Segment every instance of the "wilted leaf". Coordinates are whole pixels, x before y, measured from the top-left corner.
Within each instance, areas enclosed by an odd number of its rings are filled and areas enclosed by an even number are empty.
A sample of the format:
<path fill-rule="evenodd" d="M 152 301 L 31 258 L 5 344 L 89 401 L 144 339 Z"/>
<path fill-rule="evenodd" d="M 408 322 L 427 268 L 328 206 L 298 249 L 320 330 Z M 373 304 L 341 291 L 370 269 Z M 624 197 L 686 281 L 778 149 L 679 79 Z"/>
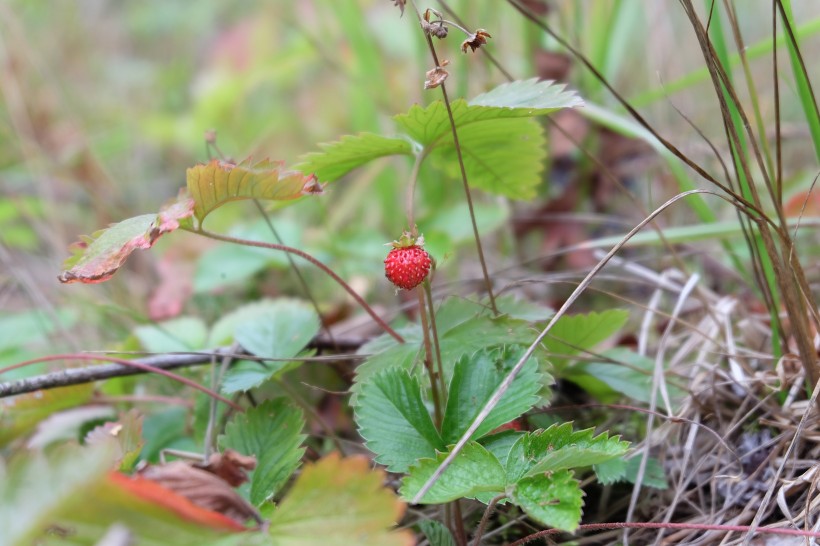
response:
<path fill-rule="evenodd" d="M 427 71 L 425 76 L 424 89 L 432 89 L 438 87 L 443 83 L 444 83 L 449 76 L 449 72 L 442 67 L 449 63 L 445 60 L 441 65 Z"/>
<path fill-rule="evenodd" d="M 528 515 L 545 525 L 571 532 L 577 528 L 580 520 L 583 503 L 583 493 L 571 472 L 565 470 L 557 472 L 545 473 L 523 479 L 516 484 L 512 492 L 511 500 L 523 509 Z"/>
<path fill-rule="evenodd" d="M 356 135 L 347 135 L 334 142 L 319 144 L 322 151 L 309 153 L 301 157 L 300 163 L 293 168 L 306 173 L 314 173 L 321 182 L 333 182 L 352 170 L 365 164 L 377 158 L 392 155 L 413 155 L 412 144 L 407 139 L 396 137 L 387 137 L 370 133 L 360 133 Z"/>
<path fill-rule="evenodd" d="M 270 400 L 235 417 L 227 426 L 224 435 L 219 438 L 219 446 L 231 448 L 243 454 L 256 457 L 258 466 L 250 475 L 250 501 L 258 506 L 275 495 L 288 480 L 299 465 L 305 448 L 300 447 L 306 436 L 301 433 L 304 426 L 304 421 L 301 411 L 290 406 L 285 399 Z"/>
<path fill-rule="evenodd" d="M 506 483 L 505 471 L 496 457 L 481 445 L 475 442 L 470 442 L 465 446 L 421 500 L 422 504 L 439 504 L 464 497 L 472 498 L 481 493 L 489 492 L 497 494 L 504 491 Z M 408 500 L 413 499 L 446 458 L 449 453 L 440 453 L 434 458 L 422 459 L 412 466 L 402 482 L 400 492 L 403 498 Z"/>
<path fill-rule="evenodd" d="M 233 487 L 237 487 L 243 483 L 248 481 L 247 471 L 253 470 L 256 466 L 257 462 L 255 457 L 243 455 L 232 449 L 227 449 L 222 453 L 213 453 L 205 463 L 196 466 L 216 475 Z"/>
<path fill-rule="evenodd" d="M 365 457 L 357 456 L 341 459 L 338 454 L 334 453 L 313 464 L 308 464 L 278 508 L 272 514 L 270 525 L 271 544 L 279 546 L 410 546 L 415 542 L 412 533 L 407 530 L 390 530 L 401 518 L 406 506 L 391 491 L 383 486 L 385 475 L 382 471 L 370 469 L 370 461 Z"/>
<path fill-rule="evenodd" d="M 67 259 L 62 266 L 67 269 L 57 277 L 61 283 L 99 283 L 108 280 L 123 264 L 133 251 L 152 247 L 161 235 L 178 229 L 181 222 L 190 217 L 194 210 L 194 201 L 181 191 L 179 197 L 167 205 L 157 214 L 149 214 L 137 216 L 112 225 L 108 228 L 95 233 L 90 237 L 82 237 L 81 241 L 71 246 L 73 256 Z"/>
<path fill-rule="evenodd" d="M 260 519 L 255 509 L 232 488 L 230 484 L 215 474 L 182 461 L 176 461 L 166 464 L 149 466 L 139 471 L 138 477 L 128 478 L 119 474 L 113 474 L 112 479 L 142 497 L 169 507 L 178 512 L 182 509 L 187 509 L 188 505 L 174 498 L 174 494 L 183 497 L 199 508 L 225 516 L 242 528 L 247 521 Z M 192 515 L 201 513 L 191 510 Z M 211 518 L 218 522 L 220 518 Z"/>
<path fill-rule="evenodd" d="M 273 162 L 266 159 L 253 164 L 249 158 L 238 164 L 216 160 L 212 160 L 206 164 L 197 165 L 187 170 L 187 188 L 195 203 L 193 212 L 200 224 L 209 213 L 230 201 L 248 199 L 273 200 L 292 200 L 309 193 L 316 193 L 315 177 L 311 175 L 306 176 L 298 171 L 284 171 L 282 162 Z"/>
<path fill-rule="evenodd" d="M 362 385 L 355 409 L 355 418 L 366 445 L 376 456 L 376 461 L 386 465 L 392 472 L 403 472 L 420 457 L 434 457 L 437 449 L 444 449 L 444 444 L 435 428 L 421 395 L 421 388 L 417 379 L 409 375 L 405 370 L 393 367 L 385 370 L 369 379 Z"/>

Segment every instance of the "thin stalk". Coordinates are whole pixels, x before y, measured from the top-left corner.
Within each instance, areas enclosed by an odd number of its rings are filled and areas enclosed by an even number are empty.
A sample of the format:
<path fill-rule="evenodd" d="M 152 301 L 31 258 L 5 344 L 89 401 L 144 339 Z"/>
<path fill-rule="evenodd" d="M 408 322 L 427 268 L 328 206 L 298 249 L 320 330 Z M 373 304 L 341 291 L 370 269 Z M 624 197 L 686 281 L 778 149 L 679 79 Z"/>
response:
<path fill-rule="evenodd" d="M 389 334 L 399 342 L 404 343 L 404 338 L 393 329 L 342 279 L 332 270 L 320 261 L 312 256 L 298 249 L 284 245 L 248 240 L 233 237 L 219 234 L 201 229 L 181 228 L 192 233 L 198 234 L 216 240 L 242 245 L 281 251 L 297 255 L 316 266 L 338 283 L 373 319 L 383 330 Z"/>
<path fill-rule="evenodd" d="M 456 531 L 455 535 L 456 541 L 459 546 L 467 546 L 467 540 L 462 513 L 459 500 L 457 499 L 452 501 L 453 507 Z"/>
<path fill-rule="evenodd" d="M 776 158 L 775 184 L 777 197 L 777 206 L 782 206 L 783 193 L 782 180 L 782 159 L 781 124 L 780 98 L 779 83 L 778 58 L 777 49 L 773 47 L 772 52 L 772 59 L 774 98 L 775 132 Z M 777 34 L 777 1 L 772 0 L 772 40 L 776 44 Z"/>
<path fill-rule="evenodd" d="M 470 188 L 461 150 L 458 134 L 445 84 L 442 82 L 440 87 L 447 112 L 453 137 L 454 145 L 459 165 L 463 186 L 471 220 L 472 227 L 485 284 L 485 288 L 489 296 L 491 307 L 495 315 L 499 315 L 494 295 L 478 230 Z M 441 67 L 431 36 L 425 32 L 425 37 L 432 57 L 436 67 Z M 417 12 L 420 22 L 421 20 L 421 14 Z"/>
<path fill-rule="evenodd" d="M 486 528 L 489 518 L 492 514 L 498 502 L 505 498 L 507 494 L 500 494 L 492 499 L 486 508 L 482 517 L 474 538 L 473 546 L 480 546 L 482 537 Z"/>
<path fill-rule="evenodd" d="M 416 155 L 408 183 L 406 198 L 406 214 L 408 225 L 408 230 L 413 230 L 415 225 L 414 210 L 414 195 L 420 169 L 420 167 L 427 155 L 427 150 L 424 149 Z"/>
<path fill-rule="evenodd" d="M 431 284 L 427 278 L 424 282 L 424 286 L 429 312 L 431 329 L 436 360 L 436 365 L 440 381 L 440 386 L 444 405 L 446 406 L 446 396 L 447 390 L 446 388 L 439 340 L 432 294 L 431 288 Z"/>
<path fill-rule="evenodd" d="M 441 430 L 442 418 L 443 418 L 442 403 L 438 387 L 437 374 L 433 366 L 433 358 L 430 332 L 424 298 L 424 294 L 421 290 L 416 290 L 418 301 L 418 309 L 421 320 L 425 352 L 424 363 L 429 376 L 434 407 L 435 419 L 435 423 L 438 430 Z"/>

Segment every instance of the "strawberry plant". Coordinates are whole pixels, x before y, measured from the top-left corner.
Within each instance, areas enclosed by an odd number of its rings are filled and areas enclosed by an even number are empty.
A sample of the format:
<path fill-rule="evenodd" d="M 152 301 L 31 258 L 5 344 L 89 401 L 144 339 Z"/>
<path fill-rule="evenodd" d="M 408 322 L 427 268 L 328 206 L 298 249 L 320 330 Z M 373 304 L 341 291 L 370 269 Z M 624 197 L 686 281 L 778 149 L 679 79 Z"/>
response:
<path fill-rule="evenodd" d="M 820 157 L 820 117 L 799 41 L 820 28 L 811 21 L 796 27 L 790 1 L 772 2 L 771 40 L 745 45 L 741 27 L 760 15 L 738 15 L 733 4 L 679 2 L 685 16 L 646 41 L 671 47 L 687 67 L 693 61 L 680 36 L 692 34 L 707 66 L 670 83 L 670 95 L 711 78 L 720 116 L 707 109 L 701 88 L 693 95 L 698 114 L 675 107 L 706 142 L 714 160 L 675 143 L 684 132 L 649 108 L 667 95 L 632 76 L 664 51 L 634 56 L 634 41 L 647 15 L 630 3 L 569 4 L 511 0 L 493 6 L 477 3 L 469 25 L 447 1 L 430 7 L 384 1 L 277 5 L 246 7 L 253 17 L 205 6 L 197 17 L 112 8 L 127 21 L 135 52 L 147 47 L 167 65 L 167 46 L 199 68 L 145 81 L 185 80 L 155 114 L 142 116 L 138 100 L 158 100 L 146 93 L 120 99 L 119 92 L 87 106 L 105 119 L 118 101 L 139 113 L 136 130 L 83 139 L 70 120 L 51 119 L 58 94 L 19 92 L 51 71 L 21 69 L 38 56 L 20 45 L 46 11 L 36 5 L 2 9 L 0 47 L 10 69 L 0 89 L 26 161 L 7 169 L 9 148 L 0 149 L 0 186 L 29 192 L 25 168 L 56 186 L 0 203 L 0 261 L 38 310 L 21 306 L 15 291 L 0 319 L 0 526 L 3 544 L 411 545 L 525 544 L 542 538 L 595 541 L 583 533 L 618 532 L 605 540 L 707 542 L 720 534 L 766 532 L 814 537 L 813 468 L 802 474 L 780 462 L 816 459 L 808 412 L 816 404 L 818 315 L 803 251 L 817 245 L 802 233 L 817 222 L 812 175 L 789 172 L 781 120 L 803 112 L 815 157 Z M 52 304 L 19 257 L 48 243 L 64 254 L 63 234 L 88 231 L 101 228 L 71 245 L 58 278 L 59 296 L 84 305 Z M 760 102 L 749 61 L 772 52 L 774 94 Z M 778 46 L 789 49 L 796 107 L 781 110 Z M 135 39 L 156 16 L 179 34 L 170 36 Z M 88 39 L 104 39 L 119 22 L 84 13 L 96 22 Z M 205 19 L 225 24 L 206 45 L 198 29 Z M 734 65 L 743 68 L 750 105 L 736 87 Z M 61 180 L 77 178 L 85 192 L 73 200 Z M 723 252 L 692 253 L 697 244 L 714 238 Z M 53 49 L 69 66 L 75 41 Z M 100 178 L 122 178 L 122 197 Z M 795 529 L 782 529 L 774 503 Z M 185 171 L 184 187 L 169 181 Z"/>

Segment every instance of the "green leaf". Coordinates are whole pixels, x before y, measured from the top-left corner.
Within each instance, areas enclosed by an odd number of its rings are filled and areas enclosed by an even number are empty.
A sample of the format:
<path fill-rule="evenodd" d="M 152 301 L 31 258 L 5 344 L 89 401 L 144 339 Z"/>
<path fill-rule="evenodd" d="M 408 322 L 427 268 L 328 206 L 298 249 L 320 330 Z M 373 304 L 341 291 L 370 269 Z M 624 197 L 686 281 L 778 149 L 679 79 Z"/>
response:
<path fill-rule="evenodd" d="M 477 441 L 494 455 L 504 467 L 506 467 L 509 454 L 512 447 L 525 433 L 513 430 L 506 430 L 482 438 Z"/>
<path fill-rule="evenodd" d="M 70 246 L 73 255 L 64 262 L 63 267 L 67 269 L 58 276 L 58 280 L 63 283 L 73 283 L 78 282 L 90 284 L 103 282 L 111 278 L 124 263 L 130 254 L 136 250 L 151 248 L 163 234 L 176 230 L 193 215 L 194 201 L 181 192 L 176 200 L 170 202 L 163 207 L 158 214 L 147 214 L 127 219 L 95 233 L 90 237 L 83 236 L 80 241 Z"/>
<path fill-rule="evenodd" d="M 4 507 L 0 512 L 0 527 L 5 545 L 20 546 L 35 544 L 36 538 L 51 521 L 56 513 L 68 506 L 75 505 L 83 492 L 104 478 L 113 462 L 113 458 L 107 445 L 81 449 L 74 447 L 53 451 L 47 459 L 42 453 L 21 452 L 9 462 L 6 468 L 0 459 L 0 505 Z"/>
<path fill-rule="evenodd" d="M 494 194 L 522 200 L 532 199 L 536 194 L 536 188 L 542 181 L 541 175 L 546 157 L 546 140 L 541 125 L 534 119 L 496 119 L 473 124 L 459 134 L 459 142 L 465 168 L 470 186 Z M 441 140 L 436 146 L 431 159 L 434 165 L 454 179 L 460 179 L 460 167 L 452 140 Z"/>
<path fill-rule="evenodd" d="M 488 315 L 489 306 L 462 298 L 450 298 L 445 300 L 436 312 L 436 318 L 445 377 L 448 382 L 455 364 L 462 356 L 489 347 L 515 344 L 530 345 L 538 333 L 528 322 L 505 316 L 495 318 Z M 395 366 L 410 370 L 423 354 L 421 329 L 417 324 L 399 330 L 406 343 L 400 344 L 391 337 L 384 334 L 360 348 L 359 353 L 372 355 L 356 369 L 356 379 L 352 388 L 354 404 L 357 399 L 361 384 L 374 374 L 388 367 Z M 542 372 L 543 384 L 552 384 L 552 378 Z"/>
<path fill-rule="evenodd" d="M 283 164 L 266 159 L 253 164 L 249 158 L 238 164 L 215 160 L 189 168 L 186 173 L 188 191 L 194 202 L 193 214 L 200 224 L 210 212 L 231 201 L 247 199 L 274 200 L 292 200 L 315 190 L 313 176 L 304 176 L 300 171 L 282 171 Z"/>
<path fill-rule="evenodd" d="M 318 145 L 323 151 L 309 153 L 300 158 L 301 163 L 293 168 L 304 173 L 314 173 L 321 182 L 333 182 L 352 170 L 378 158 L 391 155 L 413 155 L 412 143 L 402 138 L 392 138 L 370 133 L 360 133 L 356 135 L 347 135 L 334 142 Z"/>
<path fill-rule="evenodd" d="M 594 465 L 622 455 L 627 451 L 629 444 L 618 437 L 609 437 L 605 432 L 593 438 L 593 429 L 589 429 L 573 432 L 571 422 L 560 425 L 555 425 L 545 430 L 527 433 L 512 447 L 506 465 L 509 482 L 514 482 L 526 476 L 533 476 L 540 473 L 557 471 Z"/>
<path fill-rule="evenodd" d="M 342 459 L 334 453 L 313 464 L 307 464 L 303 471 L 270 519 L 269 533 L 272 546 L 408 546 L 414 544 L 412 534 L 407 530 L 389 530 L 400 520 L 405 508 L 392 491 L 384 486 L 385 477 L 384 472 L 370 469 L 370 461 L 360 455 Z"/>
<path fill-rule="evenodd" d="M 139 326 L 133 331 L 145 351 L 158 353 L 181 352 L 201 350 L 206 348 L 205 343 L 207 336 L 207 327 L 199 317 L 179 317 L 167 321 L 151 325 Z"/>
<path fill-rule="evenodd" d="M 20 347 L 46 339 L 48 335 L 59 328 L 70 329 L 76 321 L 78 316 L 74 311 L 60 309 L 53 315 L 44 311 L 35 309 L 26 311 L 10 313 L 0 313 L 0 332 L 4 332 L 0 339 L 0 352 L 4 352 L 10 349 Z M 14 377 L 3 374 L 3 379 L 11 379 Z"/>
<path fill-rule="evenodd" d="M 387 466 L 391 472 L 403 472 L 419 458 L 435 456 L 436 450 L 445 448 L 421 396 L 421 388 L 418 380 L 400 368 L 390 368 L 370 378 L 362 386 L 355 410 L 355 418 L 367 447 L 376 455 L 376 461 Z"/>
<path fill-rule="evenodd" d="M 438 504 L 462 498 L 473 498 L 480 493 L 487 492 L 500 493 L 504 491 L 506 480 L 504 469 L 496 457 L 481 445 L 476 442 L 470 442 L 465 446 L 421 500 L 421 504 Z M 404 499 L 410 500 L 416 495 L 445 459 L 449 453 L 438 453 L 435 458 L 423 458 L 411 467 L 407 475 L 402 481 L 400 492 Z"/>
<path fill-rule="evenodd" d="M 318 316 L 312 307 L 298 300 L 280 299 L 271 302 L 265 306 L 265 311 L 248 320 L 238 323 L 235 328 L 235 340 L 250 353 L 262 358 L 279 359 L 288 359 L 298 355 L 319 331 L 320 325 Z M 285 360 L 276 360 L 268 363 L 257 362 L 250 364 L 244 364 L 229 371 L 222 386 L 222 392 L 228 394 L 240 391 L 247 391 L 262 384 L 290 364 Z"/>
<path fill-rule="evenodd" d="M 583 493 L 571 472 L 565 470 L 557 472 L 547 473 L 524 478 L 516 483 L 511 493 L 511 500 L 524 510 L 529 516 L 545 525 L 571 532 L 577 528 L 581 517 L 581 511 L 583 504 Z"/>
<path fill-rule="evenodd" d="M 227 426 L 224 435 L 219 437 L 219 443 L 222 448 L 231 448 L 242 454 L 257 457 L 257 468 L 250 473 L 250 501 L 257 506 L 274 496 L 289 479 L 298 466 L 305 449 L 300 447 L 306 436 L 300 433 L 305 425 L 301 411 L 288 405 L 286 399 L 268 400 L 256 407 L 236 416 Z"/>
<path fill-rule="evenodd" d="M 280 309 L 283 301 L 293 301 L 288 299 L 269 299 L 265 298 L 239 307 L 231 312 L 221 316 L 219 320 L 212 326 L 207 345 L 212 347 L 234 343 L 236 330 L 243 324 L 247 324 L 267 320 Z"/>
<path fill-rule="evenodd" d="M 567 370 L 564 377 L 580 386 L 594 396 L 600 398 L 609 392 L 614 391 L 630 397 L 638 401 L 647 403 L 651 400 L 652 380 L 655 364 L 655 360 L 623 347 L 618 347 L 604 352 L 603 355 L 620 363 L 602 362 L 586 362 L 578 363 Z M 667 388 L 673 402 L 680 399 L 684 394 L 682 390 L 671 383 L 667 383 Z M 665 401 L 660 396 L 657 402 L 661 408 L 666 409 Z"/>
<path fill-rule="evenodd" d="M 507 294 L 496 298 L 496 304 L 499 311 L 515 319 L 524 320 L 530 322 L 540 322 L 545 321 L 553 315 L 554 311 L 550 308 L 539 304 L 531 300 L 523 299 L 519 299 L 513 295 Z M 489 305 L 489 298 L 487 298 L 486 304 Z"/>
<path fill-rule="evenodd" d="M 565 366 L 572 360 L 572 356 L 583 350 L 593 349 L 596 345 L 605 340 L 622 328 L 629 316 L 628 311 L 617 309 L 610 309 L 599 313 L 593 312 L 587 314 L 565 315 L 559 319 L 544 340 L 543 344 L 549 352 L 560 356 L 550 356 L 549 360 L 558 370 Z"/>
<path fill-rule="evenodd" d="M 520 80 L 502 84 L 490 91 L 477 96 L 469 102 L 470 106 L 475 107 L 499 108 L 503 110 L 516 112 L 525 111 L 528 116 L 544 115 L 563 108 L 584 106 L 583 100 L 572 91 L 567 91 L 564 84 L 557 84 L 553 81 L 541 80 L 537 78 L 533 78 L 526 80 Z"/>
<path fill-rule="evenodd" d="M 663 465 L 657 458 L 648 457 L 641 485 L 663 490 L 668 489 L 668 484 L 665 471 Z M 636 483 L 641 460 L 642 456 L 638 455 L 626 460 L 625 479 L 632 483 Z"/>
<path fill-rule="evenodd" d="M 435 520 L 423 520 L 418 523 L 418 526 L 421 531 L 426 537 L 430 545 L 431 546 L 457 546 L 451 532 L 445 525 Z"/>
<path fill-rule="evenodd" d="M 521 346 L 481 350 L 471 356 L 465 355 L 457 362 L 449 388 L 447 403 L 442 424 L 442 436 L 446 444 L 457 442 L 509 372 L 518 361 L 525 351 Z M 533 407 L 538 400 L 537 394 L 541 386 L 541 378 L 536 360 L 531 358 L 518 375 L 502 398 L 475 432 L 472 438 L 478 438 L 518 417 Z"/>
<path fill-rule="evenodd" d="M 604 485 L 608 485 L 624 480 L 626 473 L 626 463 L 624 459 L 619 457 L 620 458 L 615 458 L 593 465 L 593 469 L 596 475 L 598 482 Z"/>
<path fill-rule="evenodd" d="M 553 82 L 531 79 L 502 85 L 486 93 L 475 97 L 469 104 L 461 98 L 451 102 L 451 110 L 460 137 L 467 132 L 460 130 L 473 124 L 491 120 L 510 118 L 523 118 L 547 114 L 563 108 L 581 106 L 584 102 L 573 92 L 564 91 L 564 86 L 553 84 Z M 451 139 L 451 130 L 447 111 L 443 101 L 436 101 L 425 108 L 415 104 L 406 114 L 401 114 L 394 117 L 396 124 L 414 140 L 425 147 L 432 147 L 440 143 L 441 138 Z"/>

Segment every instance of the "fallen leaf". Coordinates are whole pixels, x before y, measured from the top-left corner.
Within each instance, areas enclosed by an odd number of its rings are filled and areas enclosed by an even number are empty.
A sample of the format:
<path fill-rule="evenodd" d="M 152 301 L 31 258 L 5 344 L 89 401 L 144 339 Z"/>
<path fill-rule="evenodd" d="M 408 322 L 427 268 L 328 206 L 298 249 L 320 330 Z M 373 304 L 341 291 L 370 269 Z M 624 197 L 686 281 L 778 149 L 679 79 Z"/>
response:
<path fill-rule="evenodd" d="M 448 78 L 449 74 L 443 67 L 448 65 L 450 61 L 443 60 L 440 65 L 426 72 L 426 79 L 424 83 L 424 89 L 431 89 L 440 86 Z"/>
<path fill-rule="evenodd" d="M 232 449 L 227 449 L 222 453 L 212 453 L 206 463 L 197 465 L 196 466 L 213 474 L 219 477 L 232 486 L 236 487 L 248 481 L 248 477 L 246 471 L 253 470 L 257 464 L 256 458 L 252 456 L 245 456 Z"/>
<path fill-rule="evenodd" d="M 135 480 L 139 483 L 147 482 L 184 498 L 198 508 L 224 516 L 241 526 L 250 519 L 261 521 L 260 517 L 253 506 L 243 498 L 224 480 L 219 476 L 201 468 L 197 468 L 185 462 L 176 461 L 163 465 L 153 465 L 140 470 Z M 151 494 L 157 491 L 155 487 L 144 485 Z"/>

